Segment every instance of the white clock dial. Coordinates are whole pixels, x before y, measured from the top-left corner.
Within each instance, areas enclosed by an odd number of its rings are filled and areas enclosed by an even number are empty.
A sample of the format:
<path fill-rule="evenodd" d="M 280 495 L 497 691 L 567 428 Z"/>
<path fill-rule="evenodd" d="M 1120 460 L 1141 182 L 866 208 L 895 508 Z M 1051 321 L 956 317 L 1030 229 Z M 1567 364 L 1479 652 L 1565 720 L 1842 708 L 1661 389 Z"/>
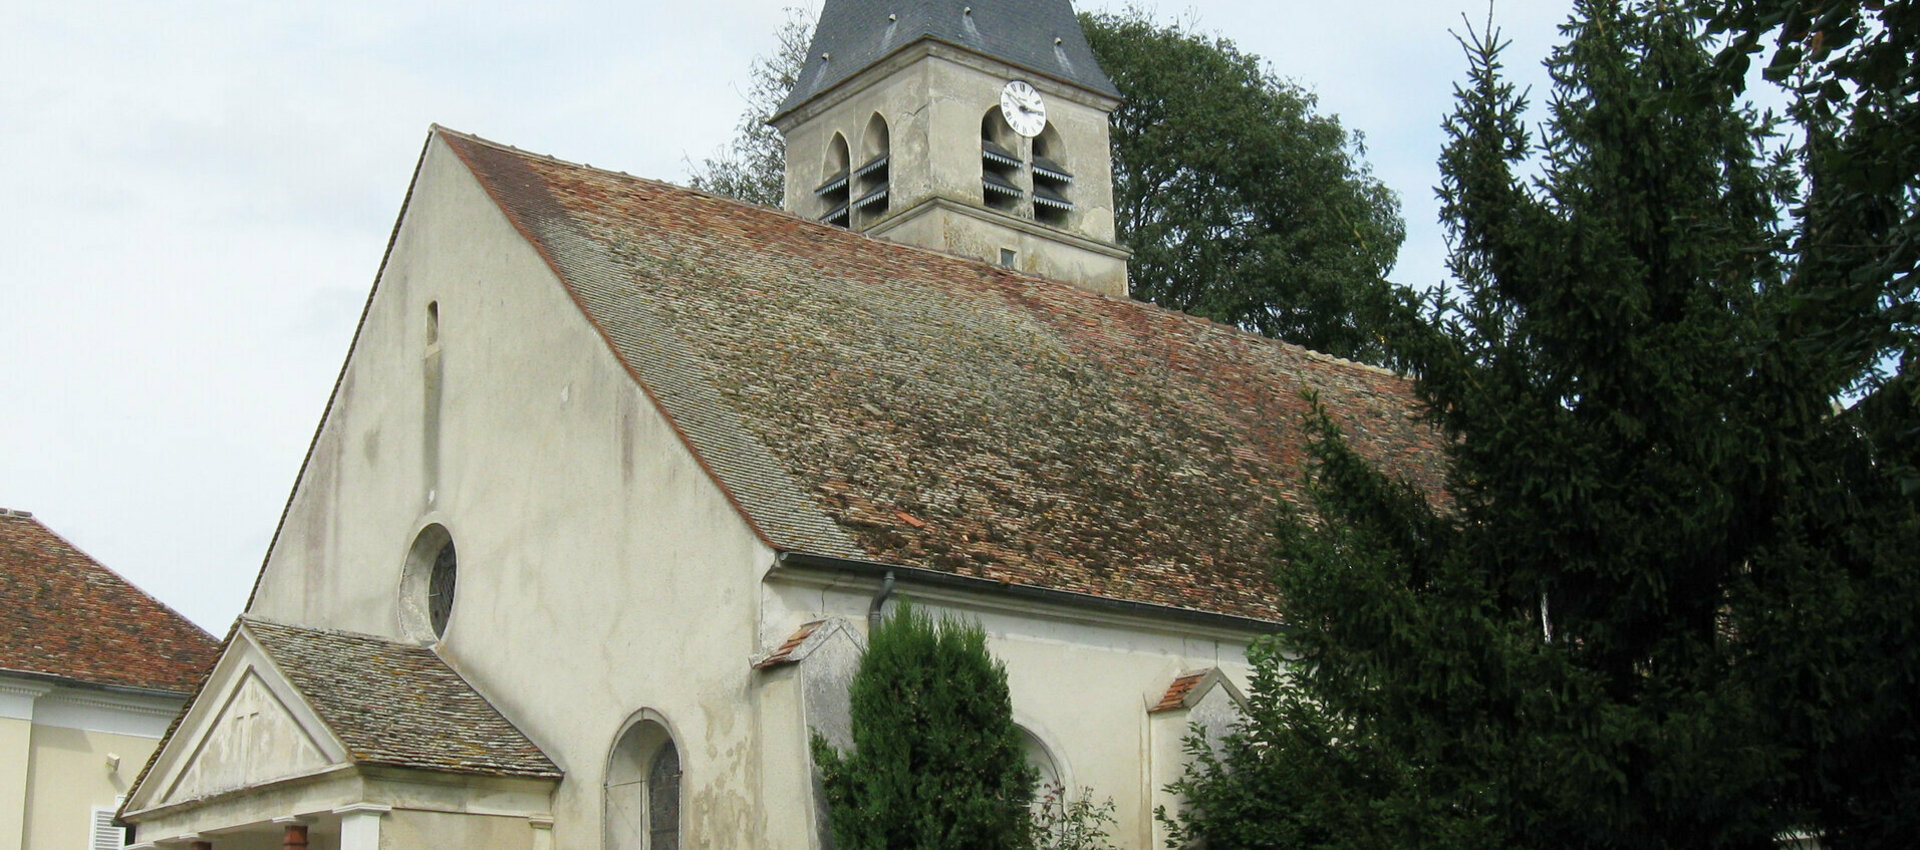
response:
<path fill-rule="evenodd" d="M 1045 127 L 1047 122 L 1044 103 L 1039 92 L 1030 84 L 1022 80 L 1016 80 L 1006 84 L 1001 95 L 1001 104 L 1004 117 L 1008 124 L 1016 133 L 1029 138 L 1039 135 Z"/>

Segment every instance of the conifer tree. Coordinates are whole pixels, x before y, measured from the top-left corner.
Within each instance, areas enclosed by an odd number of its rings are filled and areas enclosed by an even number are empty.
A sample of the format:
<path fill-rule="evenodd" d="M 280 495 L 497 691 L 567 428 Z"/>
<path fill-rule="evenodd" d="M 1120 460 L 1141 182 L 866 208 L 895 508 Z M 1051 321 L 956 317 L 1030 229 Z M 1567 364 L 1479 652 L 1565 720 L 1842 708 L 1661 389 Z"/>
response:
<path fill-rule="evenodd" d="M 829 824 L 837 850 L 1028 850 L 1032 844 L 1030 812 L 1037 775 L 1025 760 L 1019 731 L 1013 722 L 1005 667 L 990 656 L 980 626 L 950 618 L 937 622 L 904 603 L 873 630 L 864 656 L 850 686 L 853 751 L 841 754 L 816 735 L 812 747 L 829 806 Z"/>
<path fill-rule="evenodd" d="M 1439 501 L 1384 477 L 1347 449 L 1334 422 L 1318 417 L 1312 505 L 1283 525 L 1285 564 L 1277 573 L 1289 632 L 1256 650 L 1249 722 L 1217 758 L 1202 750 L 1182 789 L 1193 805 L 1180 826 L 1210 847 L 1774 847 L 1781 836 L 1811 831 L 1828 847 L 1893 846 L 1914 836 L 1916 629 L 1920 614 L 1913 394 L 1877 357 L 1899 341 L 1911 289 L 1821 243 L 1874 244 L 1859 207 L 1822 198 L 1847 183 L 1820 150 L 1845 134 L 1802 125 L 1804 146 L 1769 156 L 1770 125 L 1736 104 L 1737 89 L 1682 3 L 1580 0 L 1551 63 L 1555 90 L 1538 137 L 1523 123 L 1524 99 L 1501 76 L 1497 32 L 1470 38 L 1471 72 L 1450 123 L 1441 190 L 1461 296 L 1401 311 L 1399 346 L 1450 454 L 1448 492 Z M 1836 411 L 1836 400 L 1865 386 L 1871 392 L 1850 410 Z"/>

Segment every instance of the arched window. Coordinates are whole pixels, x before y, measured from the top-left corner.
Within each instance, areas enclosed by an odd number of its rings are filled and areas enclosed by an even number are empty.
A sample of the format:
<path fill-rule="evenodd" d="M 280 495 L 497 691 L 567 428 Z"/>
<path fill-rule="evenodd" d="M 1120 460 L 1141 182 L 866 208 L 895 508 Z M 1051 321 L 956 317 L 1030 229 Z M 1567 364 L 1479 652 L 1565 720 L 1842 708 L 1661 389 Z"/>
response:
<path fill-rule="evenodd" d="M 1031 730 L 1021 725 L 1022 747 L 1024 758 L 1030 766 L 1034 767 L 1038 775 L 1038 793 L 1035 797 L 1044 796 L 1049 790 L 1062 786 L 1065 780 L 1059 763 L 1050 750 Z"/>
<path fill-rule="evenodd" d="M 880 114 L 875 113 L 869 121 L 863 137 L 861 165 L 853 171 L 854 188 L 852 206 L 863 223 L 874 221 L 884 215 L 889 206 L 890 136 L 888 125 Z"/>
<path fill-rule="evenodd" d="M 982 189 L 986 206 L 1008 212 L 1017 212 L 1022 206 L 1026 191 L 1020 185 L 1020 175 L 1025 166 L 1019 151 L 1019 138 L 1005 120 L 1000 108 L 996 105 L 983 117 L 981 131 Z"/>
<path fill-rule="evenodd" d="M 402 569 L 399 607 L 402 631 L 414 640 L 429 642 L 445 637 L 455 606 L 457 585 L 458 557 L 452 536 L 445 526 L 430 523 L 417 534 Z"/>
<path fill-rule="evenodd" d="M 643 711 L 618 737 L 610 755 L 604 790 L 605 822 L 605 847 L 609 850 L 678 850 L 681 832 L 682 768 L 677 746 L 663 722 L 651 711 Z"/>
<path fill-rule="evenodd" d="M 436 553 L 429 577 L 427 605 L 430 625 L 436 637 L 444 636 L 452 612 L 455 596 L 457 573 L 457 554 L 450 536 Z"/>
<path fill-rule="evenodd" d="M 677 749 L 670 740 L 660 746 L 652 761 L 648 776 L 648 850 L 677 850 L 679 833 L 680 783 L 681 772 Z"/>
<path fill-rule="evenodd" d="M 437 497 L 440 461 L 442 390 L 444 375 L 441 340 L 440 309 L 437 301 L 430 301 L 427 306 L 425 344 L 422 353 L 423 394 L 422 425 L 422 468 L 427 505 L 433 505 Z"/>
<path fill-rule="evenodd" d="M 819 199 L 823 213 L 819 218 L 821 222 L 844 227 L 850 226 L 850 151 L 844 136 L 836 133 L 828 146 L 826 159 L 823 165 L 823 181 L 814 191 L 815 197 Z"/>
<path fill-rule="evenodd" d="M 1057 130 L 1050 122 L 1033 141 L 1032 175 L 1035 219 L 1057 227 L 1066 227 L 1075 208 L 1070 197 L 1074 177 L 1067 167 L 1067 153 Z"/>

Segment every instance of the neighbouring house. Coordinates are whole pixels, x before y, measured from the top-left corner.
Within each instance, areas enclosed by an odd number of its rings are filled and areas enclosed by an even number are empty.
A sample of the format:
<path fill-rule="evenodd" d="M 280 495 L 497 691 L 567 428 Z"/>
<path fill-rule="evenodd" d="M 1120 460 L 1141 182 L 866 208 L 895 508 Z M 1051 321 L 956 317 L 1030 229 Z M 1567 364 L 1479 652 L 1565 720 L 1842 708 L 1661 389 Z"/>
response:
<path fill-rule="evenodd" d="M 124 831 L 113 822 L 115 809 L 193 688 L 218 655 L 216 639 L 79 550 L 25 511 L 0 509 L 0 662 L 0 850 L 119 849 Z"/>
<path fill-rule="evenodd" d="M 1305 394 L 1315 393 L 1362 452 L 1396 474 L 1437 490 L 1439 457 L 1404 378 L 1126 298 L 1125 249 L 1115 243 L 1106 114 L 1119 103 L 1064 0 L 827 0 L 799 89 L 774 121 L 788 138 L 788 212 L 758 208 L 433 127 L 339 378 L 245 610 L 221 658 L 122 808 L 140 846 L 214 850 L 414 848 L 816 848 L 828 845 L 807 745 L 811 731 L 845 742 L 847 687 L 871 617 L 898 599 L 979 620 L 1006 669 L 1030 756 L 1048 779 L 1114 799 L 1119 847 L 1161 847 L 1154 811 L 1183 767 L 1182 736 L 1231 721 L 1251 641 L 1278 628 L 1269 574 L 1273 521 L 1283 502 L 1302 499 Z"/>

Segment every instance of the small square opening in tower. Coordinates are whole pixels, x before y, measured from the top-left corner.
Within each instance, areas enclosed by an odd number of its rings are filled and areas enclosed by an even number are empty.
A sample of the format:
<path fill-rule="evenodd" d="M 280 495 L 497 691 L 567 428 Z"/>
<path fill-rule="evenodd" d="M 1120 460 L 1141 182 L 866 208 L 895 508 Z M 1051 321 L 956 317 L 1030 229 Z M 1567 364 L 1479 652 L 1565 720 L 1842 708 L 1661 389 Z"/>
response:
<path fill-rule="evenodd" d="M 1004 268 L 1011 269 L 1015 267 L 1017 259 L 1017 253 L 1014 249 L 1002 248 L 1000 251 L 1000 265 Z"/>

